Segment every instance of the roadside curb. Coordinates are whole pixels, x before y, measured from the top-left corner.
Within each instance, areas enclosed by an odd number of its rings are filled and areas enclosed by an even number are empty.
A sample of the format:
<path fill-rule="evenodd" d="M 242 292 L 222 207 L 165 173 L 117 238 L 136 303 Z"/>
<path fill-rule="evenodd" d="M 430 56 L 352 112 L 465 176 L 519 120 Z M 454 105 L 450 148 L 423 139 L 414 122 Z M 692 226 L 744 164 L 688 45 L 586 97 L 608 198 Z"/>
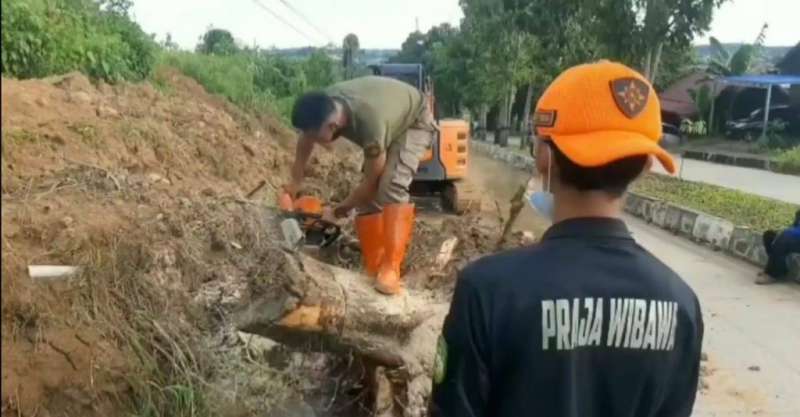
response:
<path fill-rule="evenodd" d="M 515 168 L 531 172 L 534 167 L 534 159 L 530 156 L 519 154 L 491 143 L 477 140 L 471 140 L 470 146 L 480 152 L 488 155 L 494 158 L 505 162 Z"/>
<path fill-rule="evenodd" d="M 761 233 L 748 227 L 737 226 L 729 220 L 640 194 L 629 192 L 625 205 L 625 211 L 674 234 L 679 235 L 696 243 L 704 245 L 763 268 L 767 261 L 767 255 L 763 245 Z M 800 283 L 800 255 L 789 256 L 790 272 L 790 277 Z"/>
<path fill-rule="evenodd" d="M 728 220 L 641 194 L 629 192 L 625 205 L 625 211 L 650 223 L 696 243 L 708 246 L 717 251 L 721 251 L 727 254 L 763 268 L 768 260 L 763 244 L 761 233 L 748 227 L 738 226 Z M 470 146 L 477 151 L 507 163 L 515 168 L 530 171 L 535 167 L 533 158 L 518 154 L 490 143 L 476 141 L 472 141 Z M 789 255 L 790 276 L 800 283 L 800 255 Z"/>
<path fill-rule="evenodd" d="M 768 158 L 762 158 L 747 156 L 740 156 L 729 154 L 712 152 L 697 150 L 686 150 L 682 152 L 682 156 L 687 159 L 693 159 L 727 165 L 758 169 L 774 172 L 772 168 L 776 163 Z"/>

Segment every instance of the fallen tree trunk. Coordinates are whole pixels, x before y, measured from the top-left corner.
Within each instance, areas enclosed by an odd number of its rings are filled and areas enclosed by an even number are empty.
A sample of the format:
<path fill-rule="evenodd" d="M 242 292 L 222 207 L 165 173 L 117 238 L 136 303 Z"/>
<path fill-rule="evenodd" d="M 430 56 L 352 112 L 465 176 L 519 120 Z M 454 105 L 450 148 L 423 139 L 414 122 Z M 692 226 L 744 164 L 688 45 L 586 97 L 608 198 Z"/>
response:
<path fill-rule="evenodd" d="M 431 383 L 436 343 L 449 304 L 435 300 L 432 295 L 423 291 L 406 290 L 401 295 L 389 297 L 378 294 L 367 277 L 357 273 L 322 263 L 306 255 L 284 253 L 277 285 L 273 290 L 255 299 L 235 316 L 239 330 L 265 336 L 288 345 L 301 346 L 318 346 L 327 350 L 353 351 L 376 367 L 381 367 L 401 378 L 395 378 L 391 394 L 386 394 L 385 377 L 373 382 L 382 388 L 383 393 L 375 393 L 375 414 L 410 417 L 425 416 Z M 387 414 L 387 404 L 381 398 L 393 398 L 392 414 Z M 384 375 L 381 370 L 375 375 Z"/>

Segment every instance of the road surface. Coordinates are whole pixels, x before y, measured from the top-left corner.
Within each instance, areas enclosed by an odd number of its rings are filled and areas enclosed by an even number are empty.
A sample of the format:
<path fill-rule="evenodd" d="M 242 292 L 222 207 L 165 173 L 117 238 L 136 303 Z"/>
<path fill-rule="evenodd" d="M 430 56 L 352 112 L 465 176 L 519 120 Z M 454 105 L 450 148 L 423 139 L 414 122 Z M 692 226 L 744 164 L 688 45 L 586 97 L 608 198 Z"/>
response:
<path fill-rule="evenodd" d="M 634 218 L 625 218 L 637 241 L 679 273 L 696 292 L 702 305 L 705 325 L 704 351 L 709 359 L 703 363 L 702 389 L 694 410 L 694 417 L 726 417 L 749 416 L 772 417 L 800 417 L 800 285 L 784 284 L 762 287 L 752 284 L 758 270 L 753 266 L 697 245 Z M 500 202 L 507 201 L 518 186 L 527 180 L 527 174 L 513 169 L 497 161 L 472 153 L 470 172 L 472 180 Z M 518 229 L 540 230 L 547 225 L 526 205 L 516 225 Z"/>
<path fill-rule="evenodd" d="M 680 177 L 687 180 L 707 183 L 779 200 L 800 205 L 800 176 L 781 174 L 763 170 L 726 165 L 691 159 L 687 159 L 674 155 L 678 169 L 680 169 Z M 512 136 L 509 140 L 509 147 L 519 147 L 519 138 Z M 653 171 L 662 174 L 668 174 L 659 164 L 653 164 Z M 492 140 L 491 134 L 488 140 Z"/>
<path fill-rule="evenodd" d="M 680 170 L 680 177 L 687 180 L 702 182 L 739 190 L 750 193 L 800 205 L 800 176 L 786 175 L 763 170 L 726 165 L 691 159 L 685 159 L 679 156 L 675 156 L 677 166 Z M 667 174 L 659 164 L 653 164 L 653 172 Z"/>

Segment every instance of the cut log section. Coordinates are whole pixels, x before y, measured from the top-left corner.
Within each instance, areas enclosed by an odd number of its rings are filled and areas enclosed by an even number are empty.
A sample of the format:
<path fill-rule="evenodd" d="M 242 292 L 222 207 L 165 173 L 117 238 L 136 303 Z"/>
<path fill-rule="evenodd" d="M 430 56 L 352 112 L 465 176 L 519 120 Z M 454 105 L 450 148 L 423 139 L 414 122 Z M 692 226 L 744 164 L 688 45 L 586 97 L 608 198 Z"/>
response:
<path fill-rule="evenodd" d="M 283 253 L 279 286 L 254 300 L 235 316 L 237 327 L 242 331 L 262 335 L 289 345 L 300 346 L 318 346 L 327 350 L 353 351 L 364 359 L 393 373 L 402 375 L 405 385 L 393 391 L 402 412 L 394 414 L 409 417 L 424 416 L 430 391 L 436 343 L 449 304 L 435 301 L 431 295 L 423 291 L 406 290 L 400 295 L 390 297 L 379 294 L 374 290 L 370 279 L 360 274 L 322 263 L 306 255 Z M 374 412 L 386 415 L 386 401 L 375 401 L 382 406 Z M 378 386 L 386 387 L 385 381 L 372 381 Z M 382 371 L 374 375 L 383 375 Z"/>

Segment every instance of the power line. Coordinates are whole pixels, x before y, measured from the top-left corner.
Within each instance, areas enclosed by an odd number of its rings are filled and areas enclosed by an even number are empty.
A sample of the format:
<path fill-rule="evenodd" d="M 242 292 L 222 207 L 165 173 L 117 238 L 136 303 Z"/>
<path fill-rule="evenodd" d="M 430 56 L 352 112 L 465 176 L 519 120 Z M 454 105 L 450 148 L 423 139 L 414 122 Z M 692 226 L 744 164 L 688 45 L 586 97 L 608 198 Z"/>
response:
<path fill-rule="evenodd" d="M 301 12 L 293 6 L 286 0 L 279 0 L 280 2 L 303 20 L 307 24 L 320 34 L 327 38 L 329 42 L 333 43 L 333 38 L 326 32 L 316 25 L 307 17 Z"/>
<path fill-rule="evenodd" d="M 278 20 L 291 28 L 299 34 L 307 39 L 313 43 L 316 43 L 317 41 L 298 28 L 276 13 L 264 4 L 259 0 L 253 0 L 257 5 L 270 14 Z"/>

